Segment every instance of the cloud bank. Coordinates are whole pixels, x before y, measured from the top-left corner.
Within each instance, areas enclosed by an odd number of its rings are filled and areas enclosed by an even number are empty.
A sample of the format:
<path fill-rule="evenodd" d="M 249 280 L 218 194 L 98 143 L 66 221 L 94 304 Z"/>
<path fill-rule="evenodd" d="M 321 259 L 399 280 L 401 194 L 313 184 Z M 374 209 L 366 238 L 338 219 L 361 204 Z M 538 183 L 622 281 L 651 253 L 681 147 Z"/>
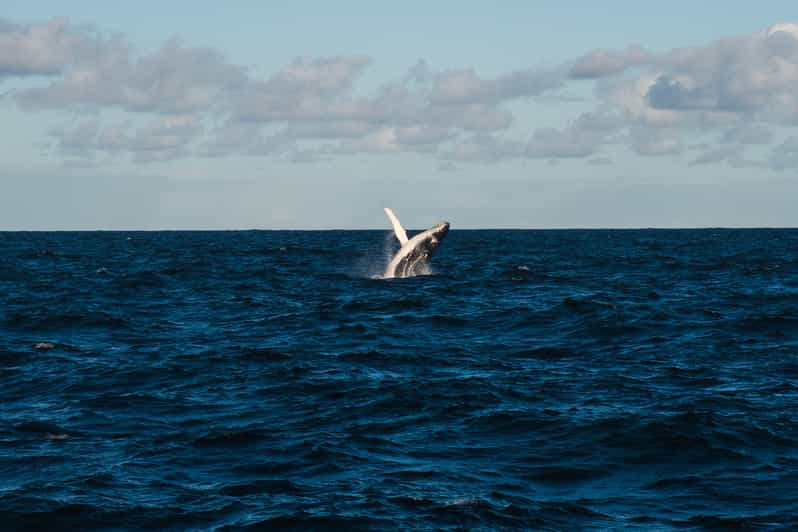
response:
<path fill-rule="evenodd" d="M 75 122 L 49 132 L 57 153 L 69 159 L 90 159 L 110 164 L 126 160 L 144 163 L 188 157 L 271 157 L 300 163 L 358 154 L 414 153 L 435 160 L 441 170 L 455 170 L 463 164 L 488 164 L 510 159 L 584 160 L 588 164 L 611 165 L 621 151 L 645 157 L 680 156 L 693 165 L 765 166 L 777 170 L 798 169 L 798 145 L 790 131 L 798 125 L 798 24 L 778 23 L 762 31 L 727 37 L 699 46 L 655 52 L 634 44 L 620 50 L 596 49 L 563 64 L 531 67 L 488 78 L 471 68 L 435 69 L 422 60 L 366 95 L 358 90 L 358 81 L 376 59 L 361 55 L 291 59 L 282 69 L 260 79 L 216 49 L 192 46 L 172 38 L 156 50 L 142 52 L 126 37 L 72 24 L 61 18 L 38 24 L 22 25 L 0 19 L 0 83 L 19 107 L 31 113 L 59 110 L 75 113 Z M 594 90 L 594 110 L 568 118 L 554 128 L 519 122 L 513 101 L 543 106 L 558 102 L 567 109 L 568 92 L 586 86 Z"/>

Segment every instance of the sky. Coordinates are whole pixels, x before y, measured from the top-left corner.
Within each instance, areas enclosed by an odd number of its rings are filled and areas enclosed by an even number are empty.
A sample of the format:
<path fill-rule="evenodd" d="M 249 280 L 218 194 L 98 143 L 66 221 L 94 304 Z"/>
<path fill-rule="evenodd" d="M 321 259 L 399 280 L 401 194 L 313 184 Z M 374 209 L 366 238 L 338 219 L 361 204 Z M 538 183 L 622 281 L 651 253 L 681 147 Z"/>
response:
<path fill-rule="evenodd" d="M 390 228 L 381 208 L 390 205 L 408 228 L 423 228 L 445 218 L 456 228 L 798 227 L 798 8 L 793 1 L 698 3 L 675 0 L 667 3 L 543 1 L 470 2 L 466 1 L 340 2 L 159 2 L 113 3 L 87 0 L 79 3 L 17 2 L 0 10 L 0 230 L 189 229 L 329 229 Z"/>

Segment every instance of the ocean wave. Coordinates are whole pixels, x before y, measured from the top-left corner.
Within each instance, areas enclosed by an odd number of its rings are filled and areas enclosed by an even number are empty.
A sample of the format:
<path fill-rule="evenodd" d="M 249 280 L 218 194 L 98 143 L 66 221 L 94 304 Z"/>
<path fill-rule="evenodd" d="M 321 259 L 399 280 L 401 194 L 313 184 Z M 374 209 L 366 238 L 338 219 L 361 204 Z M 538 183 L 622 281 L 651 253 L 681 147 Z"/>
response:
<path fill-rule="evenodd" d="M 386 281 L 368 276 L 383 267 L 385 232 L 87 233 L 4 235 L 0 270 L 0 528 L 151 529 L 613 529 L 796 528 L 794 494 L 798 485 L 797 350 L 798 231 L 453 231 L 435 257 L 435 275 Z"/>

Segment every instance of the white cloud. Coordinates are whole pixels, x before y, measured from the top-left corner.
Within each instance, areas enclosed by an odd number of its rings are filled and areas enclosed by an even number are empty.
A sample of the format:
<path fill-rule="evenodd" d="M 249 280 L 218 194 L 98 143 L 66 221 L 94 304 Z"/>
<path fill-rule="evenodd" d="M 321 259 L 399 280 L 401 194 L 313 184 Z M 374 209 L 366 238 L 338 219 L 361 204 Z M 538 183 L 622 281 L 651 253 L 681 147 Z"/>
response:
<path fill-rule="evenodd" d="M 425 125 L 412 125 L 414 126 L 400 127 L 396 129 L 396 139 L 397 143 L 407 146 L 413 146 L 417 147 L 424 146 L 436 146 L 441 143 L 454 137 L 455 133 L 450 128 Z"/>
<path fill-rule="evenodd" d="M 637 154 L 645 156 L 659 156 L 679 154 L 683 151 L 683 145 L 682 141 L 675 132 L 661 129 L 649 129 L 637 127 L 630 130 L 631 144 L 632 148 Z"/>
<path fill-rule="evenodd" d="M 624 127 L 623 118 L 617 114 L 604 112 L 596 112 L 592 113 L 584 113 L 562 130 L 551 128 L 536 129 L 527 145 L 526 154 L 531 157 L 554 158 L 583 158 L 593 155 L 604 144 L 610 141 L 613 135 Z"/>
<path fill-rule="evenodd" d="M 719 141 L 725 143 L 736 143 L 748 145 L 765 145 L 770 143 L 773 139 L 773 132 L 765 126 L 746 123 L 738 123 L 733 127 L 724 131 Z"/>
<path fill-rule="evenodd" d="M 574 128 L 559 130 L 552 128 L 543 128 L 535 131 L 527 146 L 526 153 L 529 157 L 555 158 L 580 158 L 592 155 L 595 151 L 600 141 L 599 137 L 584 132 Z"/>
<path fill-rule="evenodd" d="M 371 60 L 364 56 L 350 56 L 316 59 L 298 58 L 265 81 L 252 81 L 243 93 L 238 96 L 235 113 L 238 119 L 244 121 L 276 121 L 341 119 L 352 120 L 368 114 L 372 111 L 366 102 L 353 100 L 350 93 L 355 80 L 369 64 Z"/>
<path fill-rule="evenodd" d="M 713 148 L 706 151 L 695 158 L 688 164 L 693 165 L 699 165 L 717 163 L 728 160 L 735 157 L 737 154 L 737 146 L 721 146 L 719 147 Z"/>
<path fill-rule="evenodd" d="M 229 63 L 221 52 L 208 48 L 187 47 L 175 39 L 169 40 L 160 49 L 148 54 L 137 54 L 132 45 L 120 36 L 109 36 L 84 28 L 76 28 L 64 19 L 55 19 L 47 23 L 0 31 L 0 75 L 13 76 L 39 75 L 49 77 L 49 84 L 18 90 L 15 96 L 26 109 L 66 108 L 78 105 L 102 107 L 116 107 L 135 112 L 181 113 L 212 108 L 223 93 L 242 88 L 246 82 L 246 69 Z"/>
<path fill-rule="evenodd" d="M 714 134 L 716 141 L 691 160 L 693 164 L 749 164 L 744 157 L 746 147 L 777 142 L 778 129 L 798 126 L 798 25 L 784 22 L 762 31 L 720 39 L 706 44 L 656 53 L 636 45 L 619 50 L 595 49 L 572 61 L 548 67 L 528 67 L 486 78 L 473 68 L 433 69 L 422 59 L 397 78 L 368 93 L 357 92 L 357 83 L 374 60 L 364 55 L 297 58 L 264 79 L 255 79 L 246 68 L 233 63 L 217 49 L 189 46 L 173 38 L 152 52 L 141 52 L 124 37 L 73 25 L 67 19 L 54 19 L 46 23 L 23 25 L 0 21 L 0 79 L 28 78 L 11 96 L 27 111 L 57 109 L 95 112 L 94 117 L 53 133 L 58 151 L 72 157 L 106 155 L 146 161 L 197 155 L 212 157 L 236 155 L 269 156 L 301 162 L 347 154 L 414 152 L 445 161 L 490 163 L 512 158 L 583 159 L 593 165 L 607 161 L 602 152 L 608 144 L 623 144 L 638 154 L 652 156 L 676 155 L 683 151 L 684 139 L 694 142 Z M 563 90 L 586 81 L 595 83 L 596 109 L 549 128 L 522 123 L 514 113 L 518 101 L 533 99 L 539 107 L 556 100 L 564 105 Z M 769 165 L 774 168 L 791 167 L 793 154 L 788 143 L 774 149 Z M 107 124 L 101 119 L 107 109 L 124 116 L 118 123 Z"/>
<path fill-rule="evenodd" d="M 58 147 L 61 152 L 68 155 L 86 158 L 90 158 L 101 152 L 105 153 L 131 155 L 132 159 L 141 162 L 166 160 L 189 155 L 189 145 L 203 134 L 204 128 L 200 120 L 194 116 L 184 115 L 175 115 L 155 119 L 137 128 L 133 127 L 131 122 L 127 121 L 102 127 L 98 119 L 90 119 L 79 123 L 73 127 L 56 129 L 50 133 L 58 140 Z"/>
<path fill-rule="evenodd" d="M 401 151 L 401 147 L 398 141 L 396 128 L 386 127 L 373 132 L 363 138 L 342 141 L 334 145 L 328 145 L 323 151 L 330 153 L 346 154 L 367 153 L 388 153 Z"/>
<path fill-rule="evenodd" d="M 703 46 L 675 50 L 659 57 L 656 63 L 661 72 L 647 94 L 648 101 L 653 108 L 681 111 L 724 111 L 757 115 L 769 121 L 790 122 L 798 117 L 798 37 L 793 24 L 779 24 L 767 30 L 740 36 L 725 38 Z"/>
<path fill-rule="evenodd" d="M 628 68 L 645 65 L 652 60 L 652 54 L 639 46 L 632 46 L 620 51 L 604 49 L 598 49 L 590 52 L 577 59 L 569 71 L 569 77 L 576 79 L 593 79 L 610 76 L 622 73 Z"/>
<path fill-rule="evenodd" d="M 100 121 L 95 118 L 80 122 L 71 128 L 61 128 L 51 131 L 51 135 L 57 137 L 59 141 L 59 146 L 62 151 L 69 152 L 82 152 L 93 146 L 100 128 Z"/>
<path fill-rule="evenodd" d="M 43 24 L 24 26 L 0 19 L 0 77 L 11 76 L 52 75 L 59 73 L 70 61 L 72 56 L 85 44 L 83 39 L 70 30 L 66 19 L 58 18 Z"/>
<path fill-rule="evenodd" d="M 530 69 L 511 72 L 494 79 L 482 79 L 471 69 L 447 71 L 432 75 L 433 82 L 429 98 L 432 103 L 447 105 L 456 105 L 480 103 L 491 103 L 518 98 L 538 96 L 548 91 L 558 89 L 564 86 L 564 74 L 561 68 L 552 69 Z"/>
<path fill-rule="evenodd" d="M 197 147 L 195 154 L 205 157 L 221 157 L 234 154 L 244 153 L 255 145 L 261 138 L 262 125 L 250 123 L 236 123 L 229 121 L 211 128 Z"/>
<path fill-rule="evenodd" d="M 377 126 L 366 121 L 350 120 L 341 120 L 339 121 L 306 121 L 289 123 L 284 132 L 289 137 L 300 139 L 304 138 L 309 139 L 330 139 L 353 138 L 363 137 L 373 132 Z"/>

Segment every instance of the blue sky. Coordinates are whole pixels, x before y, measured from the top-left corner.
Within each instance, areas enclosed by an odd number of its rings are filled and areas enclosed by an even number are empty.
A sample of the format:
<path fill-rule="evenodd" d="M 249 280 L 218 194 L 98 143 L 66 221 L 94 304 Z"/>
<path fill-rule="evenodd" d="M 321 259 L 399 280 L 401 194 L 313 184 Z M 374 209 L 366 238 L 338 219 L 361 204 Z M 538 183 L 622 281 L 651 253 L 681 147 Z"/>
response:
<path fill-rule="evenodd" d="M 233 8 L 210 2 L 141 2 L 124 6 L 95 1 L 66 11 L 63 3 L 43 2 L 5 6 L 0 18 L 0 125 L 6 148 L 0 163 L 0 229 L 312 228 L 387 228 L 380 207 L 390 205 L 408 227 L 423 227 L 445 217 L 456 227 L 621 227 L 796 226 L 798 182 L 798 28 L 793 2 L 700 4 L 679 1 L 656 5 L 633 2 L 503 2 L 494 8 L 482 2 L 293 2 L 289 3 L 237 2 Z"/>

